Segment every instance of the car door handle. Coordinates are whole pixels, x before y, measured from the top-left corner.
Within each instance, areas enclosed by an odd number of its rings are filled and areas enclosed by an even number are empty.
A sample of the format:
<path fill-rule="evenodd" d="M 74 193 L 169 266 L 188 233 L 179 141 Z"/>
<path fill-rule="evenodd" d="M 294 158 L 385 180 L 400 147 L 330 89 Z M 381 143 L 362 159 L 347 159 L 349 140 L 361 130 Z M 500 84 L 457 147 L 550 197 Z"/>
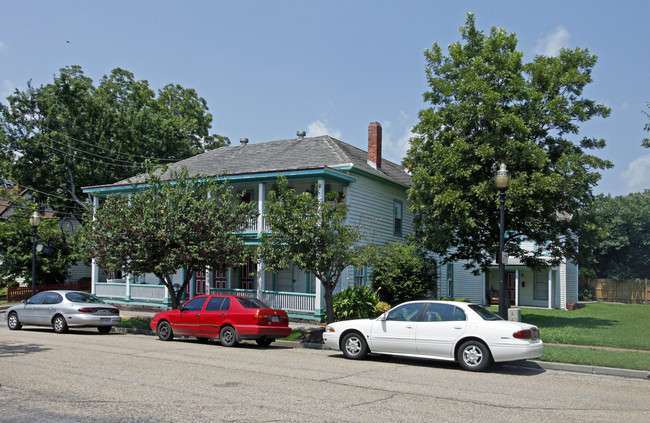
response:
<path fill-rule="evenodd" d="M 226 317 L 226 314 L 221 314 L 221 317 Z"/>
<path fill-rule="evenodd" d="M 452 327 L 455 329 L 459 329 L 459 330 L 463 329 L 463 326 L 456 326 Z"/>
<path fill-rule="evenodd" d="M 413 329 L 413 326 L 409 326 L 411 325 L 405 327 L 408 329 Z"/>
<path fill-rule="evenodd" d="M 200 313 L 196 313 L 195 316 L 195 317 L 199 317 L 200 315 Z"/>

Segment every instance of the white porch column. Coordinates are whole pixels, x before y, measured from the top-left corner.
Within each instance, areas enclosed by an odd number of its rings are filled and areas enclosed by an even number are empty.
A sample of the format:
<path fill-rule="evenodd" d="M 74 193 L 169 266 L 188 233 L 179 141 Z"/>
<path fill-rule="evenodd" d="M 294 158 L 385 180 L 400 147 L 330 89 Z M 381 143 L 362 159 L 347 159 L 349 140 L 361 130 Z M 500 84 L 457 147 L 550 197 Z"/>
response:
<path fill-rule="evenodd" d="M 264 183 L 258 183 L 258 212 L 259 214 L 257 220 L 257 229 L 258 235 L 262 233 L 264 229 L 264 207 L 265 191 L 265 187 Z"/>
<path fill-rule="evenodd" d="M 323 285 L 320 279 L 315 277 L 315 310 L 314 312 L 317 317 L 323 316 L 325 313 L 325 307 Z M 318 197 L 321 202 L 325 202 L 325 183 L 324 179 L 318 179 Z"/>
<path fill-rule="evenodd" d="M 265 280 L 264 261 L 260 260 L 257 265 L 257 273 L 256 277 L 257 281 L 256 286 L 257 284 L 257 298 L 262 299 L 262 295 L 264 290 L 265 290 Z"/>
<path fill-rule="evenodd" d="M 552 292 L 553 294 L 552 283 L 553 280 L 552 275 L 552 268 L 549 268 L 548 275 L 548 308 L 552 310 Z"/>
<path fill-rule="evenodd" d="M 91 264 L 91 293 L 94 294 L 96 293 L 96 283 L 98 282 L 99 270 L 96 260 L 92 257 Z M 99 206 L 99 198 L 93 195 L 93 220 L 97 220 L 95 214 Z"/>
<path fill-rule="evenodd" d="M 516 269 L 515 272 L 515 306 L 519 306 L 519 295 L 520 277 L 520 273 L 519 269 Z"/>

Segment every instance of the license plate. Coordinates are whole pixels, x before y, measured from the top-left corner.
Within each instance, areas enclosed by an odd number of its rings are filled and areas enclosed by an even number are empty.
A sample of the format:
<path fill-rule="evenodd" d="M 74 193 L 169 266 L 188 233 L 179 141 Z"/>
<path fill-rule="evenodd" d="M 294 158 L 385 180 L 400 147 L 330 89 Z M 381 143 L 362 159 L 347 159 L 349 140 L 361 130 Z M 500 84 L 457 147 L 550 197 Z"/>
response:
<path fill-rule="evenodd" d="M 270 316 L 270 321 L 273 322 L 280 322 L 282 321 L 282 317 L 280 316 Z"/>
<path fill-rule="evenodd" d="M 109 324 L 111 323 L 111 319 L 109 318 L 101 318 L 100 320 L 100 324 Z"/>

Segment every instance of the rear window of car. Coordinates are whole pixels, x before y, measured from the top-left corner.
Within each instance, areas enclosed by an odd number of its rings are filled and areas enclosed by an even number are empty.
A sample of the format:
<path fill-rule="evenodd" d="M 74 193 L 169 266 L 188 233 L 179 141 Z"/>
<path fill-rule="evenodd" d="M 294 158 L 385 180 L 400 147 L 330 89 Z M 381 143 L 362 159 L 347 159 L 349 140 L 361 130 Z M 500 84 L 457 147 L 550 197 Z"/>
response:
<path fill-rule="evenodd" d="M 237 301 L 245 308 L 257 308 L 268 309 L 269 307 L 264 303 L 258 299 L 257 298 L 243 297 L 236 297 Z"/>
<path fill-rule="evenodd" d="M 468 307 L 475 311 L 479 316 L 485 320 L 503 320 L 500 315 L 496 313 L 491 310 L 479 305 L 473 304 L 472 304 L 468 306 Z"/>
<path fill-rule="evenodd" d="M 69 292 L 65 294 L 66 299 L 72 302 L 79 303 L 104 303 L 103 301 L 91 294 L 82 292 Z"/>
<path fill-rule="evenodd" d="M 230 299 L 227 297 L 211 297 L 206 307 L 206 311 L 228 311 L 230 307 Z"/>

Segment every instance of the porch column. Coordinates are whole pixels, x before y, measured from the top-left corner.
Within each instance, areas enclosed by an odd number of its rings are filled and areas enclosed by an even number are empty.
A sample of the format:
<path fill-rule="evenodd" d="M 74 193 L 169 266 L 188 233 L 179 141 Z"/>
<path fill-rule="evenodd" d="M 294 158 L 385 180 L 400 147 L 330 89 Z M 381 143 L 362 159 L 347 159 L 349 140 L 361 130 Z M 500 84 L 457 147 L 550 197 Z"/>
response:
<path fill-rule="evenodd" d="M 133 279 L 133 275 L 129 273 L 130 274 L 126 274 L 125 283 L 126 292 L 125 293 L 125 298 L 126 300 L 130 300 L 131 298 L 131 284 Z"/>
<path fill-rule="evenodd" d="M 323 288 L 322 282 L 319 278 L 315 278 L 315 308 L 314 313 L 315 317 L 322 317 L 325 313 L 324 293 Z M 325 201 L 325 183 L 324 179 L 318 179 L 318 197 L 321 203 Z"/>
<path fill-rule="evenodd" d="M 98 282 L 99 270 L 97 263 L 95 258 L 92 258 L 91 263 L 91 293 L 94 294 L 96 293 L 96 283 Z M 97 196 L 93 196 L 92 203 L 93 201 L 93 220 L 97 220 L 95 214 L 99 206 L 99 199 Z"/>
<path fill-rule="evenodd" d="M 552 310 L 552 292 L 553 294 L 552 283 L 553 280 L 552 275 L 552 268 L 549 268 L 548 275 L 548 308 Z"/>
<path fill-rule="evenodd" d="M 257 289 L 257 298 L 262 299 L 263 292 L 265 289 L 265 282 L 264 261 L 260 260 L 257 265 L 256 285 Z"/>
<path fill-rule="evenodd" d="M 265 185 L 261 181 L 258 185 L 258 212 L 259 214 L 257 218 L 257 230 L 259 236 L 264 230 L 264 207 L 265 189 Z"/>
<path fill-rule="evenodd" d="M 515 271 L 515 306 L 519 306 L 519 296 L 520 272 L 518 268 Z"/>

